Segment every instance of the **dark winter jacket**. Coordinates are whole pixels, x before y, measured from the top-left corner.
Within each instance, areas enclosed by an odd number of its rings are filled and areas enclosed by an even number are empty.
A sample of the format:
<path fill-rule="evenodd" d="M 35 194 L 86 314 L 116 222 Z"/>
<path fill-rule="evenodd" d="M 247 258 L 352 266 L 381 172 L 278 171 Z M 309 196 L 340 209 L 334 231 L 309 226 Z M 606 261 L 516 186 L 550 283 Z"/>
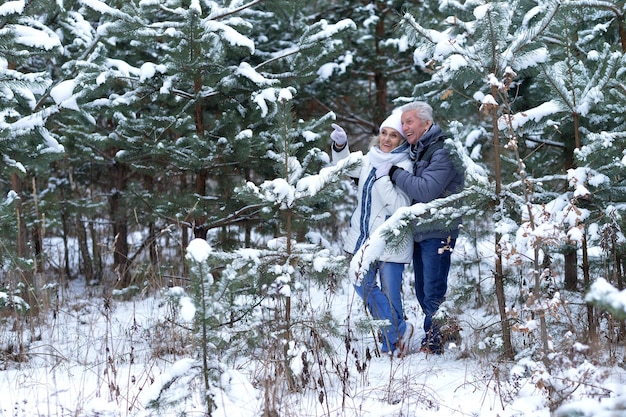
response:
<path fill-rule="evenodd" d="M 445 140 L 445 135 L 438 125 L 433 125 L 412 147 L 412 152 L 414 159 L 413 169 L 412 173 L 405 170 L 392 168 L 390 172 L 391 180 L 412 199 L 412 204 L 419 203 L 427 203 L 438 198 L 446 197 L 461 191 L 464 185 L 464 171 L 460 164 L 454 164 L 448 150 L 445 146 L 438 146 L 427 161 L 421 159 L 427 152 L 428 148 L 436 142 Z M 460 218 L 448 227 L 421 224 L 418 222 L 415 226 L 414 241 L 418 242 L 432 238 L 445 238 L 449 237 L 457 239 L 461 220 Z"/>

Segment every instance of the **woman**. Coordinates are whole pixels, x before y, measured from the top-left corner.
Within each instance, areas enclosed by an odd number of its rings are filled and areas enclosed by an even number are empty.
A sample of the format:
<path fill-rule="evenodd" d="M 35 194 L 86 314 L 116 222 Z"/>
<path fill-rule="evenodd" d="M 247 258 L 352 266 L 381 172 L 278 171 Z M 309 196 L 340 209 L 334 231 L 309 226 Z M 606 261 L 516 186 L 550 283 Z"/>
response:
<path fill-rule="evenodd" d="M 363 158 L 360 167 L 348 174 L 358 181 L 357 206 L 351 218 L 350 227 L 344 243 L 344 250 L 353 256 L 374 230 L 400 207 L 410 205 L 410 200 L 405 193 L 394 187 L 387 174 L 380 175 L 392 165 L 409 169 L 412 165 L 409 155 L 409 146 L 402 132 L 400 113 L 393 113 L 380 125 L 379 135 L 375 137 L 368 152 Z M 413 326 L 404 320 L 401 292 L 404 266 L 412 259 L 412 246 L 410 241 L 393 251 L 386 249 L 380 259 L 373 263 L 364 275 L 361 284 L 354 287 L 365 303 L 367 308 L 374 318 L 380 320 L 386 320 L 391 324 L 382 329 L 382 352 L 403 357 L 408 353 L 409 341 L 413 334 Z M 347 143 L 347 135 L 340 126 L 333 124 L 334 131 L 329 135 L 333 141 L 331 159 L 335 162 L 348 156 L 350 152 Z M 377 281 L 377 274 L 380 278 L 380 287 Z"/>

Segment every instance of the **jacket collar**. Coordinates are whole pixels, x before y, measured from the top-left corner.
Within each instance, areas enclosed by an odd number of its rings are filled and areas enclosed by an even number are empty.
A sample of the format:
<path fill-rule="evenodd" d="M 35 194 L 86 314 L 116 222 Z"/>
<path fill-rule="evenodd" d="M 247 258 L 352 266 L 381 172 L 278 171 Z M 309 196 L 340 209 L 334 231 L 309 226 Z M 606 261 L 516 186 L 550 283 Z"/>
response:
<path fill-rule="evenodd" d="M 437 124 L 433 124 L 420 138 L 417 143 L 411 146 L 411 155 L 413 159 L 417 159 L 417 156 L 422 154 L 427 147 L 438 139 L 442 133 L 441 129 Z"/>

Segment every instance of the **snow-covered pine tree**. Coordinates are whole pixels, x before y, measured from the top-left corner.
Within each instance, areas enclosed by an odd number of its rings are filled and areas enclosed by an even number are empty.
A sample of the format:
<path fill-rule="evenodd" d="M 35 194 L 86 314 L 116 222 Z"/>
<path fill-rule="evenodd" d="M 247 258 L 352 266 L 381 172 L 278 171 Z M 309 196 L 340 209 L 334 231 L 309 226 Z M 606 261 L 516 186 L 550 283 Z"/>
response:
<path fill-rule="evenodd" d="M 86 150 L 95 149 L 97 165 L 89 162 L 93 174 L 97 167 L 121 168 L 119 188 L 103 182 L 100 189 L 120 198 L 120 220 L 135 221 L 137 230 L 144 231 L 149 216 L 190 223 L 197 238 L 208 239 L 217 249 L 212 266 L 223 271 L 217 281 L 224 317 L 213 329 L 218 338 L 228 336 L 220 331 L 236 317 L 237 323 L 255 319 L 254 313 L 262 311 L 261 322 L 253 322 L 253 331 L 233 331 L 223 343 L 241 343 L 243 350 L 254 354 L 260 343 L 268 343 L 268 354 L 280 353 L 279 375 L 291 375 L 287 360 L 299 360 L 298 345 L 289 354 L 283 341 L 290 340 L 289 300 L 283 280 L 293 274 L 310 278 L 322 275 L 331 287 L 341 258 L 333 259 L 320 234 L 314 233 L 312 222 L 328 219 L 329 204 L 341 194 L 335 191 L 306 200 L 307 196 L 320 193 L 313 184 L 300 191 L 298 210 L 292 208 L 265 216 L 267 201 L 242 202 L 231 184 L 259 181 L 278 174 L 293 182 L 306 173 L 317 172 L 329 158 L 314 145 L 327 139 L 315 132 L 327 131 L 331 115 L 309 122 L 292 119 L 291 99 L 282 101 L 293 89 L 281 85 L 296 85 L 310 81 L 337 46 L 332 37 L 351 26 L 349 21 L 334 25 L 322 20 L 309 25 L 300 15 L 283 23 L 282 42 L 268 41 L 261 30 L 272 23 L 272 2 L 266 2 L 261 11 L 253 1 L 245 9 L 219 8 L 214 2 L 192 3 L 191 7 L 162 8 L 145 1 L 140 8 L 131 3 L 112 8 L 94 1 L 86 5 L 102 15 L 98 23 L 98 53 L 74 64 L 83 68 L 79 76 L 86 86 L 81 107 L 94 115 L 94 127 L 85 126 L 77 145 Z M 241 230 L 235 224 L 249 219 L 247 242 L 251 248 L 242 249 Z M 165 198 L 145 183 L 160 181 L 168 192 Z M 285 308 L 278 310 L 258 304 L 270 297 Z M 330 267 L 312 265 L 314 257 L 325 256 Z M 300 381 L 290 377 L 289 388 L 298 389 Z M 307 242 L 291 248 L 284 247 L 294 240 Z M 179 180 L 180 194 L 170 192 Z M 292 265 L 295 255 L 307 260 Z M 253 257 L 246 255 L 258 250 L 263 252 Z M 268 378 L 274 378 L 274 371 L 268 369 Z M 232 237 L 225 243 L 224 232 Z M 124 44 L 123 51 L 112 47 Z M 213 232 L 220 227 L 222 235 Z"/>
<path fill-rule="evenodd" d="M 467 147 L 473 147 L 472 156 L 477 157 L 482 153 L 493 173 L 495 189 L 493 198 L 496 202 L 494 214 L 495 226 L 495 287 L 501 321 L 505 355 L 513 354 L 504 283 L 505 273 L 503 256 L 513 259 L 516 253 L 525 253 L 521 248 L 516 248 L 515 233 L 520 223 L 524 221 L 533 228 L 539 224 L 529 208 L 538 201 L 539 195 L 558 185 L 559 174 L 551 171 L 552 165 L 538 167 L 532 164 L 536 146 L 528 140 L 541 135 L 535 126 L 524 125 L 528 119 L 535 120 L 548 130 L 551 125 L 543 116 L 556 110 L 537 97 L 535 107 L 528 107 L 523 94 L 524 81 L 535 76 L 539 64 L 550 63 L 546 39 L 548 30 L 561 6 L 558 2 L 546 2 L 539 6 L 532 2 L 518 1 L 512 3 L 499 2 L 458 4 L 450 3 L 442 10 L 448 14 L 441 28 L 429 29 L 420 24 L 409 14 L 402 23 L 417 46 L 415 53 L 417 65 L 433 71 L 432 79 L 415 87 L 414 95 L 430 102 L 438 113 L 453 115 L 467 127 Z M 540 274 L 528 278 L 525 282 L 539 282 Z M 536 265 L 540 260 L 535 256 L 531 256 L 535 265 L 529 271 L 537 271 Z M 542 327 L 542 339 L 545 350 L 546 328 Z M 538 289 L 537 285 L 530 285 L 535 293 Z M 481 141 L 475 140 L 482 134 Z M 516 263 L 508 263 L 515 268 Z"/>
<path fill-rule="evenodd" d="M 343 173 L 359 162 L 358 154 L 335 167 L 326 166 L 329 160 L 328 154 L 315 147 L 305 151 L 307 143 L 315 142 L 319 135 L 314 132 L 329 124 L 332 113 L 319 120 L 308 122 L 293 119 L 292 88 L 274 90 L 275 97 L 265 96 L 268 112 L 274 114 L 275 127 L 270 131 L 261 131 L 266 138 L 251 138 L 269 143 L 264 163 L 275 171 L 275 178 L 258 184 L 249 181 L 234 190 L 233 198 L 242 203 L 259 207 L 265 227 L 253 247 L 239 248 L 231 251 L 211 250 L 198 262 L 198 255 L 190 259 L 193 284 L 190 289 L 196 308 L 194 334 L 199 343 L 209 399 L 221 389 L 229 390 L 223 377 L 234 359 L 225 355 L 233 354 L 257 359 L 263 366 L 258 371 L 258 383 L 266 392 L 261 406 L 268 415 L 275 413 L 283 394 L 316 386 L 323 394 L 323 387 L 317 385 L 331 369 L 320 368 L 315 359 L 327 353 L 326 334 L 337 334 L 338 324 L 328 317 L 326 308 L 318 309 L 319 300 L 309 299 L 313 285 L 327 288 L 330 297 L 338 279 L 346 275 L 345 258 L 335 253 L 333 247 L 319 231 L 318 226 L 332 216 L 332 204 L 344 195 L 336 188 Z M 154 408 L 166 407 L 170 391 L 175 392 L 179 382 L 172 380 L 172 386 L 163 386 L 158 399 L 149 405 Z M 197 245 L 207 245 L 204 239 L 193 239 L 187 253 L 197 253 Z M 199 377 L 198 366 L 190 368 L 181 381 Z"/>
<path fill-rule="evenodd" d="M 238 207 L 233 204 L 232 189 L 243 179 L 263 178 L 268 170 L 259 157 L 266 154 L 267 144 L 249 134 L 267 129 L 274 115 L 264 110 L 266 96 L 286 81 L 297 85 L 308 80 L 334 51 L 333 36 L 347 28 L 348 24 L 330 25 L 326 21 L 307 25 L 300 14 L 287 21 L 270 18 L 275 11 L 296 10 L 293 5 L 285 10 L 283 2 L 251 2 L 242 7 L 222 7 L 213 2 L 194 2 L 188 7 L 175 0 L 165 4 L 122 2 L 117 7 L 94 1 L 79 10 L 92 25 L 88 32 L 98 35 L 83 56 L 69 64 L 69 71 L 79 69 L 74 79 L 81 87 L 80 107 L 90 118 L 91 124 L 81 123 L 68 140 L 82 152 L 85 184 L 97 182 L 99 191 L 106 197 L 113 226 L 107 244 L 112 248 L 114 269 L 120 274 L 122 286 L 130 284 L 132 263 L 146 256 L 141 252 L 152 245 L 154 253 L 162 249 L 153 244 L 162 236 L 178 239 L 184 249 L 190 229 L 196 237 L 207 238 L 209 230 L 220 230 L 210 238 L 220 240 L 219 247 L 238 247 L 242 230 L 235 225 L 247 222 L 250 231 L 256 215 L 255 206 Z M 275 22 L 281 22 L 283 42 L 270 41 L 262 32 Z M 143 233 L 147 229 L 152 230 L 136 248 L 128 248 L 126 241 L 132 229 Z M 182 237 L 173 233 L 181 225 Z"/>
<path fill-rule="evenodd" d="M 311 374 L 302 375 L 300 370 L 290 366 L 291 361 L 309 360 L 322 352 L 318 351 L 322 335 L 336 332 L 336 323 L 329 322 L 324 312 L 313 309 L 308 290 L 311 286 L 321 286 L 331 290 L 346 273 L 344 257 L 333 253 L 332 247 L 320 232 L 318 225 L 333 216 L 333 203 L 344 195 L 336 186 L 347 169 L 358 163 L 358 159 L 351 159 L 335 167 L 322 167 L 328 163 L 328 154 L 314 147 L 305 152 L 303 144 L 318 136 L 313 133 L 329 123 L 332 114 L 312 122 L 294 122 L 292 114 L 292 92 L 286 89 L 277 92 L 276 102 L 277 114 L 275 129 L 266 133 L 272 141 L 265 160 L 276 169 L 275 178 L 266 180 L 260 184 L 249 182 L 236 190 L 239 199 L 262 207 L 261 212 L 266 224 L 272 226 L 273 232 L 258 258 L 256 282 L 255 286 L 267 298 L 272 300 L 270 309 L 262 314 L 268 318 L 262 325 L 263 334 L 276 335 L 270 339 L 261 338 L 255 343 L 261 343 L 273 359 L 263 362 L 277 367 L 264 373 L 273 387 L 283 379 L 290 390 L 302 390 L 311 380 Z"/>
<path fill-rule="evenodd" d="M 596 170 L 572 171 L 567 175 L 568 154 L 587 157 L 597 149 L 611 149 L 608 162 L 605 154 L 595 153 L 601 172 L 609 165 L 623 170 L 623 147 L 612 148 L 613 143 L 622 141 L 624 105 L 613 99 L 623 95 L 623 63 L 620 25 L 612 19 L 621 12 L 605 2 L 545 2 L 539 5 L 533 2 L 518 1 L 513 3 L 446 3 L 443 9 L 450 16 L 433 29 L 419 23 L 410 15 L 405 16 L 404 25 L 416 46 L 416 62 L 422 67 L 433 71 L 432 79 L 417 86 L 413 96 L 427 100 L 441 113 L 456 116 L 467 128 L 468 146 L 476 146 L 473 156 L 478 158 L 480 150 L 491 169 L 495 180 L 496 279 L 495 284 L 505 342 L 505 354 L 514 352 L 510 339 L 507 347 L 508 320 L 503 261 L 507 259 L 509 272 L 529 273 L 518 284 L 531 298 L 530 309 L 520 306 L 528 314 L 520 323 L 520 329 L 527 331 L 526 319 L 540 321 L 540 354 L 546 362 L 551 348 L 547 320 L 554 308 L 563 308 L 558 291 L 561 284 L 553 263 L 553 254 L 561 249 L 567 231 L 575 240 L 577 227 L 591 226 L 586 210 L 580 210 L 573 198 L 582 188 L 568 194 L 566 178 L 572 185 L 590 180 L 597 185 L 609 185 Z M 487 132 L 491 142 L 482 148 L 474 132 Z M 614 28 L 613 32 L 590 30 L 585 22 L 591 15 L 597 28 Z M 607 224 L 616 225 L 618 211 L 610 210 L 612 215 L 606 216 Z M 596 209 L 598 213 L 612 205 L 605 199 Z M 573 151 L 588 140 L 594 140 L 592 147 Z M 577 11 L 572 8 L 584 5 L 590 9 Z M 597 134 L 604 129 L 610 130 L 608 134 Z"/>
<path fill-rule="evenodd" d="M 372 135 L 377 134 L 380 123 L 386 118 L 396 105 L 394 101 L 397 97 L 407 95 L 412 89 L 415 83 L 424 80 L 428 76 L 414 66 L 406 37 L 396 29 L 406 1 L 366 1 L 351 0 L 342 2 L 330 1 L 316 2 L 316 8 L 309 15 L 312 20 L 324 19 L 336 22 L 342 22 L 348 19 L 352 22 L 352 30 L 345 32 L 341 38 L 340 53 L 337 58 L 320 68 L 317 79 L 306 85 L 301 97 L 295 98 L 304 102 L 297 107 L 304 106 L 315 115 L 322 115 L 329 111 L 337 113 L 337 122 L 344 127 L 350 135 L 351 149 L 366 151 Z"/>
<path fill-rule="evenodd" d="M 613 111 L 606 112 L 604 97 L 611 90 L 619 78 L 618 71 L 621 53 L 620 28 L 614 20 L 614 14 L 606 3 L 584 2 L 564 2 L 551 23 L 545 40 L 550 48 L 550 61 L 538 67 L 539 72 L 530 78 L 523 89 L 523 102 L 530 108 L 543 104 L 544 109 L 553 108 L 539 117 L 528 117 L 527 140 L 534 147 L 540 147 L 540 151 L 532 153 L 528 163 L 539 172 L 541 167 L 554 163 L 555 158 L 563 163 L 563 173 L 578 166 L 573 152 L 580 147 L 587 132 L 606 129 L 610 131 L 612 123 L 604 120 L 612 118 Z M 581 284 L 578 278 L 579 266 L 576 249 L 581 247 L 581 242 L 566 242 L 559 251 L 564 253 L 564 288 L 570 290 L 581 289 Z M 583 259 L 582 267 L 585 282 L 588 278 L 588 259 Z M 577 199 L 572 199 L 571 193 L 569 198 L 575 205 Z M 603 27 L 603 31 L 589 29 Z M 565 181 L 561 189 L 568 187 Z M 566 228 L 577 226 L 570 223 Z M 592 116 L 597 112 L 600 117 Z"/>
<path fill-rule="evenodd" d="M 620 180 L 609 167 L 622 158 L 620 139 L 593 143 L 605 132 L 614 137 L 619 137 L 624 128 L 623 119 L 623 69 L 624 57 L 623 28 L 614 18 L 620 13 L 616 6 L 605 2 L 565 2 L 549 28 L 551 46 L 551 62 L 540 66 L 540 71 L 526 95 L 530 102 L 548 92 L 555 109 L 549 116 L 549 126 L 542 122 L 533 140 L 540 144 L 553 144 L 557 146 L 543 146 L 560 150 L 567 177 L 559 198 L 567 202 L 562 210 L 563 226 L 570 236 L 561 247 L 564 254 L 564 288 L 570 290 L 588 289 L 594 273 L 606 265 L 619 264 L 620 252 L 619 246 L 605 240 L 600 230 L 617 231 L 614 214 L 607 214 L 623 196 L 619 196 Z M 589 340 L 597 340 L 597 317 L 589 304 L 586 316 L 589 327 Z M 607 259 L 597 259 L 589 255 L 591 248 L 601 246 L 608 243 L 604 248 Z M 537 152 L 532 158 L 540 165 L 552 162 L 547 152 Z M 620 281 L 618 268 L 603 276 L 612 276 L 614 284 Z M 590 152 L 588 144 L 596 150 Z M 582 279 L 577 278 L 582 271 Z M 586 155 L 592 156 L 588 161 Z"/>
<path fill-rule="evenodd" d="M 62 156 L 63 150 L 56 138 L 45 126 L 46 118 L 52 113 L 58 112 L 62 106 L 42 107 L 51 84 L 52 60 L 63 53 L 59 36 L 46 26 L 52 18 L 54 5 L 47 1 L 34 1 L 27 4 L 20 2 L 11 2 L 0 5 L 0 110 L 0 137 L 2 161 L 0 168 L 1 176 L 4 180 L 1 209 L 2 223 L 2 270 L 11 272 L 6 283 L 21 286 L 20 292 L 32 309 L 37 310 L 36 297 L 31 297 L 36 290 L 35 275 L 43 269 L 44 262 L 43 235 L 45 228 L 45 200 L 50 163 Z"/>

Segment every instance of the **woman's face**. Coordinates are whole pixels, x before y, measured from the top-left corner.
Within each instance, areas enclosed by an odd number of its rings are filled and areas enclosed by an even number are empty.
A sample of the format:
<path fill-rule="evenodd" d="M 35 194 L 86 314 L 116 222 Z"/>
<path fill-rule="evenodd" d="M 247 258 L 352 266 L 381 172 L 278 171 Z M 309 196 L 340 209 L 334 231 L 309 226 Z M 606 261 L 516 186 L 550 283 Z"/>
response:
<path fill-rule="evenodd" d="M 396 130 L 392 128 L 388 127 L 383 127 L 379 136 L 379 147 L 382 151 L 386 153 L 390 152 L 401 144 L 402 140 L 401 134 Z"/>

